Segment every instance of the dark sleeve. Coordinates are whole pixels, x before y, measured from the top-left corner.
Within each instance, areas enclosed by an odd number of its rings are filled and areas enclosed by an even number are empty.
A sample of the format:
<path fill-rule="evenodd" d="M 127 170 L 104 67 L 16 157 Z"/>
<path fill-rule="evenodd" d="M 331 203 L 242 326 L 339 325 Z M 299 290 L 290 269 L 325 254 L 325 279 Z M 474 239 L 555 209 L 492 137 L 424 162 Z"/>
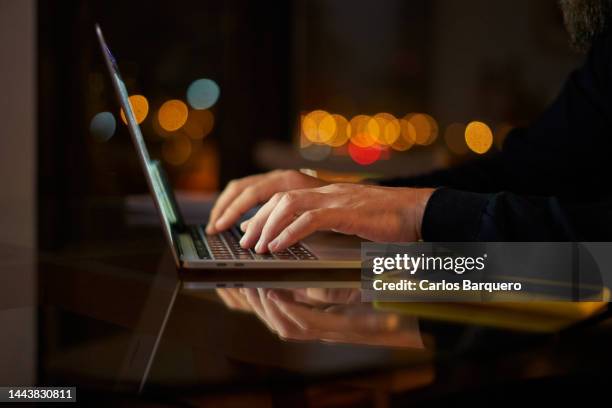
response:
<path fill-rule="evenodd" d="M 385 186 L 398 187 L 433 187 L 444 186 L 478 192 L 491 192 L 506 188 L 506 173 L 503 167 L 505 158 L 503 153 L 498 153 L 491 156 L 481 157 L 462 164 L 449 169 L 445 169 L 414 177 L 401 177 L 376 180 L 377 184 Z"/>
<path fill-rule="evenodd" d="M 506 192 L 491 194 L 475 193 L 441 187 L 434 192 L 426 208 L 422 225 L 423 239 L 429 241 L 571 241 L 576 240 L 578 233 L 569 215 L 558 200 L 553 197 L 528 197 Z"/>
<path fill-rule="evenodd" d="M 609 33 L 596 41 L 583 66 L 571 74 L 558 97 L 544 113 L 526 129 L 510 133 L 501 152 L 462 166 L 420 177 L 381 181 L 382 185 L 440 187 L 431 197 L 426 208 L 422 225 L 424 239 L 432 241 L 516 241 L 608 240 L 612 227 L 612 190 L 609 177 L 612 172 L 612 161 L 609 156 L 612 148 L 612 37 Z"/>
<path fill-rule="evenodd" d="M 496 241 L 608 241 L 612 230 L 612 200 L 608 198 L 586 202 L 563 202 L 558 197 L 532 196 L 520 195 L 508 192 L 488 194 L 469 192 L 447 188 L 439 188 L 432 195 L 425 210 L 422 226 L 422 235 L 424 240 L 433 242 Z"/>

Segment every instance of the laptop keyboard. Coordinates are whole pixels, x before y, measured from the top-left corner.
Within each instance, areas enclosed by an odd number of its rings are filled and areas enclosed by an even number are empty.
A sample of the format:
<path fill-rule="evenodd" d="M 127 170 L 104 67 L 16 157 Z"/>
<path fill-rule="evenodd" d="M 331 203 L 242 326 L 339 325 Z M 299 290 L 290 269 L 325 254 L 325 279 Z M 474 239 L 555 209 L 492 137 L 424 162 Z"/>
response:
<path fill-rule="evenodd" d="M 242 236 L 242 232 L 236 227 L 218 234 L 212 235 L 205 234 L 202 226 L 191 226 L 190 231 L 198 256 L 202 259 L 227 260 L 250 260 L 254 259 L 269 260 L 317 260 L 316 256 L 300 243 L 295 244 L 285 250 L 272 253 L 258 254 L 250 249 L 245 249 L 240 246 L 239 242 Z"/>

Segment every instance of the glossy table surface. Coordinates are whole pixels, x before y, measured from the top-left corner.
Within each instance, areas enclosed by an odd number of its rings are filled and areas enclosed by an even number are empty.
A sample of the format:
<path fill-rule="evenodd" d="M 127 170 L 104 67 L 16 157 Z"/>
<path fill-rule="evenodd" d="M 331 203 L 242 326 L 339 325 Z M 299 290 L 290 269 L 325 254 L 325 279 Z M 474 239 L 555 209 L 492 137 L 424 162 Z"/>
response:
<path fill-rule="evenodd" d="M 612 321 L 604 318 L 558 333 L 538 335 L 420 320 L 423 348 L 401 343 L 403 336 L 414 333 L 411 316 L 390 316 L 394 328 L 380 328 L 381 332 L 350 333 L 352 325 L 345 325 L 332 342 L 313 339 L 302 341 L 283 340 L 252 313 L 230 308 L 214 290 L 183 290 L 155 217 L 147 210 L 118 199 L 103 203 L 76 203 L 77 208 L 98 221 L 76 233 L 76 238 L 37 251 L 13 245 L 0 245 L 3 310 L 29 309 L 35 327 L 30 338 L 15 339 L 4 334 L 5 351 L 18 344 L 32 344 L 19 358 L 30 358 L 38 385 L 76 385 L 84 395 L 119 395 L 123 398 L 142 397 L 173 403 L 184 401 L 197 404 L 218 401 L 247 401 L 253 406 L 281 406 L 315 400 L 314 406 L 339 406 L 366 401 L 380 407 L 391 401 L 426 400 L 470 387 L 488 387 L 511 381 L 581 375 L 604 375 L 612 357 L 608 347 L 612 338 Z M 316 306 L 312 325 L 322 324 L 359 321 L 381 313 L 360 303 L 339 308 Z M 26 276 L 29 270 L 34 278 L 12 289 L 17 276 Z M 8 330 L 22 323 L 4 318 Z"/>

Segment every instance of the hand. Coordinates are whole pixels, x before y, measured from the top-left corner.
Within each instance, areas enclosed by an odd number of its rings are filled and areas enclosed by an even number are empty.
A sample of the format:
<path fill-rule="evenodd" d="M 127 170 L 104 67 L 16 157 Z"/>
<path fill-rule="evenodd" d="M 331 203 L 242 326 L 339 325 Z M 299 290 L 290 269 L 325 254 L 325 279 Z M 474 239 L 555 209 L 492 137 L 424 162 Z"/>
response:
<path fill-rule="evenodd" d="M 257 316 L 274 332 L 286 340 L 312 340 L 397 347 L 424 348 L 416 318 L 400 318 L 397 314 L 377 311 L 373 310 L 370 305 L 359 302 L 359 291 L 355 289 L 318 289 L 296 290 L 240 289 Z M 341 301 L 341 304 L 330 304 L 325 301 Z"/>
<path fill-rule="evenodd" d="M 255 175 L 231 181 L 218 198 L 211 212 L 206 230 L 207 234 L 214 234 L 224 230 L 235 224 L 244 213 L 257 205 L 266 201 L 276 193 L 296 189 L 320 187 L 328 183 L 295 170 L 276 170 L 263 174 Z"/>
<path fill-rule="evenodd" d="M 354 184 L 331 184 L 322 187 L 294 190 L 282 193 L 277 193 L 249 220 L 240 225 L 245 233 L 240 243 L 244 248 L 255 247 L 256 252 L 279 251 L 293 244 L 316 231 L 328 230 L 356 236 L 378 242 L 411 242 L 421 239 L 421 226 L 424 210 L 434 189 L 396 188 Z"/>

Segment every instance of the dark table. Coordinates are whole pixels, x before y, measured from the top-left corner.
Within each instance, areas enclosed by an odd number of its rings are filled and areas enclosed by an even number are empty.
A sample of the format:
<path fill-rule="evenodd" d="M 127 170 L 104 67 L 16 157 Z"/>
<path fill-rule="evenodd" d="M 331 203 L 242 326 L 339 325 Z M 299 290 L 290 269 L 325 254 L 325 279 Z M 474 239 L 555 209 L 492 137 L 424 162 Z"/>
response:
<path fill-rule="evenodd" d="M 69 385 L 78 387 L 78 400 L 103 405 L 128 402 L 157 405 L 274 406 L 384 406 L 424 403 L 456 398 L 504 394 L 508 384 L 516 390 L 529 389 L 534 382 L 540 390 L 569 384 L 565 391 L 585 386 L 600 390 L 594 385 L 606 379 L 608 366 L 612 359 L 612 320 L 604 318 L 556 334 L 538 335 L 427 322 L 426 349 L 395 348 L 359 345 L 283 341 L 265 327 L 254 315 L 228 309 L 213 290 L 189 291 L 182 288 L 160 229 L 150 218 L 137 216 L 120 199 L 74 204 L 77 209 L 95 221 L 78 231 L 77 239 L 65 240 L 49 249 L 32 250 L 13 245 L 0 245 L 4 310 L 22 306 L 31 312 L 35 326 L 31 338 L 15 339 L 5 333 L 5 351 L 20 344 L 32 346 L 21 354 L 32 359 L 26 363 L 35 368 L 35 383 L 42 385 Z M 33 270 L 33 307 L 29 309 L 27 297 L 10 287 L 16 276 L 24 275 Z M 23 369 L 17 365 L 4 368 L 6 376 Z M 9 321 L 6 331 L 22 323 Z"/>

